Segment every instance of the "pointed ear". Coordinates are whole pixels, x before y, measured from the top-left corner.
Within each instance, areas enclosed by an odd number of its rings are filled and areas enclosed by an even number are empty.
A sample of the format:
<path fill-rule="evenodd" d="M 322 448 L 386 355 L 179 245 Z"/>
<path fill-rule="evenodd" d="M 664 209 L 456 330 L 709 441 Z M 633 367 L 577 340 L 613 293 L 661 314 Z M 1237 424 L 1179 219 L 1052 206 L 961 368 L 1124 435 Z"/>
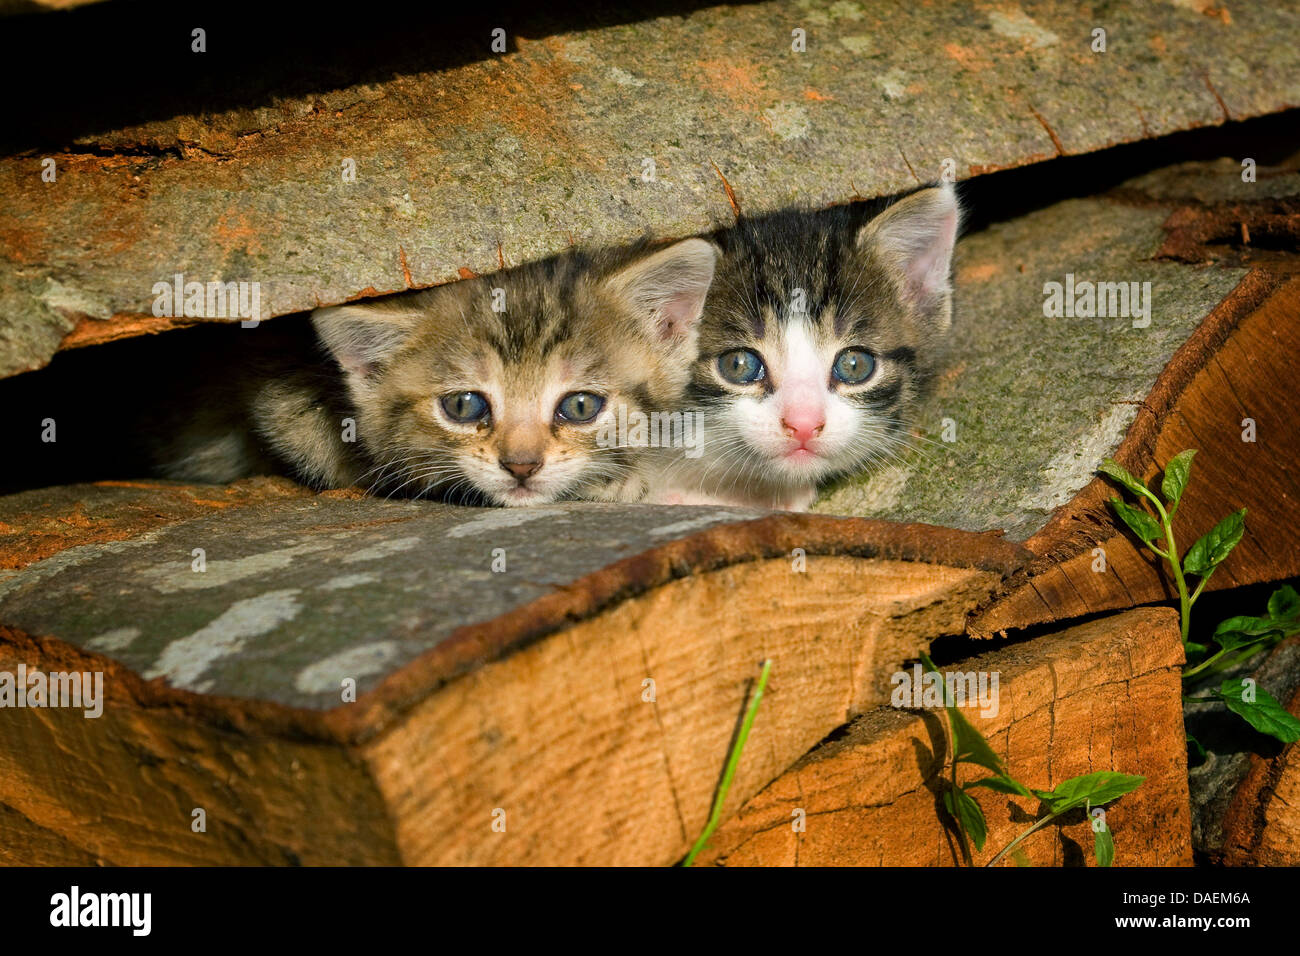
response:
<path fill-rule="evenodd" d="M 692 344 L 720 252 L 716 246 L 703 239 L 694 238 L 681 241 L 632 263 L 606 280 L 606 288 L 613 294 L 629 303 L 646 324 L 648 334 L 655 340 L 674 346 Z"/>
<path fill-rule="evenodd" d="M 950 278 L 953 249 L 960 220 L 960 210 L 952 184 L 947 184 L 918 191 L 895 203 L 862 227 L 857 238 L 858 247 L 874 256 L 900 279 L 900 293 L 904 300 L 927 311 L 943 305 L 951 291 Z"/>
<path fill-rule="evenodd" d="M 318 309 L 312 313 L 311 320 L 320 339 L 345 373 L 350 385 L 363 389 L 372 383 L 378 372 L 409 337 L 418 322 L 419 314 L 413 311 L 380 304 L 356 304 Z"/>

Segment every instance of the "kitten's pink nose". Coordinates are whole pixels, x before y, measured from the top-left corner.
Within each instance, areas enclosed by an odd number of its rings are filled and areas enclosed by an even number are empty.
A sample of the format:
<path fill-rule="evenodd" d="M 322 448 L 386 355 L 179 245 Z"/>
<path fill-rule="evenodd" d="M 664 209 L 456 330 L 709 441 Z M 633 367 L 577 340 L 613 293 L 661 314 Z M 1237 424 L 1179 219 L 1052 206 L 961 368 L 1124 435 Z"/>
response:
<path fill-rule="evenodd" d="M 540 469 L 542 462 L 538 461 L 517 462 L 501 460 L 499 463 L 501 467 L 509 472 L 517 478 L 521 483 Z"/>
<path fill-rule="evenodd" d="M 796 407 L 787 409 L 782 417 L 782 426 L 787 436 L 799 442 L 800 446 L 806 446 L 809 441 L 821 434 L 825 424 L 823 409 L 815 407 Z"/>

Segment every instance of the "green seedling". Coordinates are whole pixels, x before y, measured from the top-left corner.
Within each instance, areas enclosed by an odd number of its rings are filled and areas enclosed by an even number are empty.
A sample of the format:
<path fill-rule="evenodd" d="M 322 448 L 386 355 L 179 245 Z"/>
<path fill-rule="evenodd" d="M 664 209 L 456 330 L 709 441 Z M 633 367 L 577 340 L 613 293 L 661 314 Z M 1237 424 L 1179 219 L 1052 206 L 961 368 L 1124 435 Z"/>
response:
<path fill-rule="evenodd" d="M 1289 585 L 1276 590 L 1268 602 L 1267 617 L 1232 617 L 1220 623 L 1211 637 L 1218 650 L 1189 639 L 1192 608 L 1212 576 L 1244 536 L 1246 508 L 1228 515 L 1180 557 L 1171 523 L 1190 479 L 1194 448 L 1180 452 L 1165 466 L 1160 497 L 1113 459 L 1106 459 L 1098 470 L 1137 496 L 1136 506 L 1114 497 L 1108 502 L 1119 518 L 1149 549 L 1168 563 L 1180 602 L 1180 632 L 1189 665 L 1182 674 L 1185 681 L 1231 668 L 1289 635 L 1300 632 L 1300 596 Z M 1184 699 L 1196 701 L 1220 701 L 1258 730 L 1287 743 L 1300 739 L 1300 723 L 1267 692 L 1250 681 L 1229 679 L 1207 696 Z M 1194 753 L 1205 754 L 1199 742 L 1189 735 L 1188 744 Z M 1198 578 L 1195 590 L 1189 590 L 1188 577 Z M 1145 500 L 1155 513 L 1139 507 Z"/>
<path fill-rule="evenodd" d="M 1166 466 L 1159 497 L 1114 460 L 1107 458 L 1098 470 L 1137 496 L 1151 505 L 1155 514 L 1117 498 L 1110 498 L 1109 504 L 1118 516 L 1148 548 L 1167 562 L 1173 575 L 1180 602 L 1180 631 L 1184 646 L 1188 644 L 1191 609 L 1213 575 L 1244 534 L 1245 508 L 1227 516 L 1197 542 L 1180 558 L 1171 522 L 1189 481 L 1194 448 L 1178 453 Z M 1189 575 L 1198 579 L 1195 591 L 1190 591 L 1187 581 Z"/>
<path fill-rule="evenodd" d="M 1031 789 L 1008 775 L 1001 761 L 985 739 L 957 708 L 944 681 L 945 707 L 949 722 L 952 753 L 951 780 L 942 797 L 945 808 L 956 824 L 963 856 L 967 865 L 974 865 L 968 842 L 973 842 L 977 851 L 982 851 L 987 839 L 987 822 L 982 809 L 968 791 L 982 787 L 1004 794 L 1038 799 L 1041 816 L 988 861 L 985 866 L 994 866 L 1031 835 L 1071 811 L 1082 808 L 1087 813 L 1136 789 L 1146 778 L 1109 771 L 1102 771 L 1067 779 L 1050 791 Z M 1114 859 L 1113 837 L 1103 817 L 1093 819 L 1095 857 L 1100 866 L 1109 867 Z M 992 771 L 990 775 L 961 784 L 958 780 L 958 766 L 964 762 Z M 929 671 L 940 673 L 927 655 L 921 654 L 921 660 Z"/>

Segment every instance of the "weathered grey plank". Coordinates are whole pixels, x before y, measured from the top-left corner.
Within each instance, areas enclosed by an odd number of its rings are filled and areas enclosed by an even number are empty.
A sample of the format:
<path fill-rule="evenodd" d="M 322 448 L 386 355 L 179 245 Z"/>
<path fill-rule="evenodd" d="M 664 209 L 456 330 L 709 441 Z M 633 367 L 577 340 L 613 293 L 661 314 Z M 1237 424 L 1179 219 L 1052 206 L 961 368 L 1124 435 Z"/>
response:
<path fill-rule="evenodd" d="M 170 687 L 224 696 L 271 700 L 294 706 L 328 708 L 340 703 L 340 679 L 352 676 L 361 694 L 463 626 L 495 618 L 617 561 L 707 526 L 757 516 L 740 510 L 617 507 L 591 504 L 514 510 L 465 509 L 426 502 L 318 499 L 252 505 L 165 526 L 122 541 L 73 547 L 0 579 L 0 622 L 34 634 L 47 634 L 110 655 L 147 678 L 164 677 Z M 194 549 L 203 549 L 205 571 L 195 571 Z M 496 548 L 506 570 L 492 571 Z M 85 487 L 82 494 L 92 502 L 98 489 Z"/>
<path fill-rule="evenodd" d="M 339 707 L 342 678 L 355 678 L 358 698 L 437 648 L 440 655 L 400 688 L 388 688 L 384 700 L 417 699 L 458 674 L 683 577 L 775 558 L 790 575 L 795 548 L 807 555 L 918 562 L 918 574 L 931 567 L 936 588 L 954 567 L 981 572 L 986 591 L 1021 564 L 1028 553 L 997 539 L 931 527 L 731 509 L 571 503 L 530 509 L 474 509 L 417 501 L 295 496 L 252 486 L 198 518 L 184 501 L 164 503 L 162 523 L 139 527 L 133 501 L 118 488 L 82 484 L 54 490 L 53 515 L 69 500 L 77 503 L 70 516 L 96 515 L 98 524 L 129 529 L 118 538 L 87 527 L 83 544 L 73 538 L 46 543 L 42 559 L 0 573 L 0 627 L 105 655 L 146 679 L 161 678 L 170 689 L 318 711 Z M 43 490 L 0 499 L 0 511 L 21 526 L 40 528 L 46 516 L 16 514 L 10 503 L 48 498 Z M 202 486 L 180 487 L 175 493 L 198 499 Z M 739 614 L 759 596 L 737 594 Z"/>
<path fill-rule="evenodd" d="M 713 165 L 724 171 L 747 210 L 886 194 L 938 176 L 949 158 L 960 177 L 1300 104 L 1300 15 L 1295 2 L 1198 11 L 1196 4 L 1134 4 L 1093 10 L 1051 0 L 1008 7 L 810 0 L 718 7 L 562 35 L 510 37 L 518 49 L 480 62 L 209 114 L 172 117 L 80 137 L 57 154 L 58 182 L 42 182 L 37 155 L 0 159 L 0 375 L 42 365 L 77 324 L 111 321 L 130 334 L 151 311 L 153 284 L 180 272 L 195 280 L 259 281 L 266 317 L 455 278 L 463 268 L 479 273 L 559 251 L 572 240 L 613 243 L 650 230 L 663 235 L 688 235 L 731 217 Z M 1094 28 L 1107 30 L 1107 53 L 1090 50 Z M 357 182 L 342 182 L 343 159 L 356 160 Z M 807 52 L 792 51 L 794 29 L 807 31 Z M 645 160 L 655 161 L 655 181 L 642 181 Z"/>

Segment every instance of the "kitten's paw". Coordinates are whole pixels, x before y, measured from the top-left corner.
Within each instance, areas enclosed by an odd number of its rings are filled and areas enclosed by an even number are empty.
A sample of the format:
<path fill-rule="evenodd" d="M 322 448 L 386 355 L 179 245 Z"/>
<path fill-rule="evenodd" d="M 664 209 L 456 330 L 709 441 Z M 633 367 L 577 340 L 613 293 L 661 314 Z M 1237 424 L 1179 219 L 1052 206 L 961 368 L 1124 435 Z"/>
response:
<path fill-rule="evenodd" d="M 637 476 L 633 476 L 623 480 L 610 482 L 598 487 L 578 492 L 576 496 L 579 500 L 585 500 L 601 502 L 629 503 L 645 501 L 648 487 L 644 480 Z"/>

